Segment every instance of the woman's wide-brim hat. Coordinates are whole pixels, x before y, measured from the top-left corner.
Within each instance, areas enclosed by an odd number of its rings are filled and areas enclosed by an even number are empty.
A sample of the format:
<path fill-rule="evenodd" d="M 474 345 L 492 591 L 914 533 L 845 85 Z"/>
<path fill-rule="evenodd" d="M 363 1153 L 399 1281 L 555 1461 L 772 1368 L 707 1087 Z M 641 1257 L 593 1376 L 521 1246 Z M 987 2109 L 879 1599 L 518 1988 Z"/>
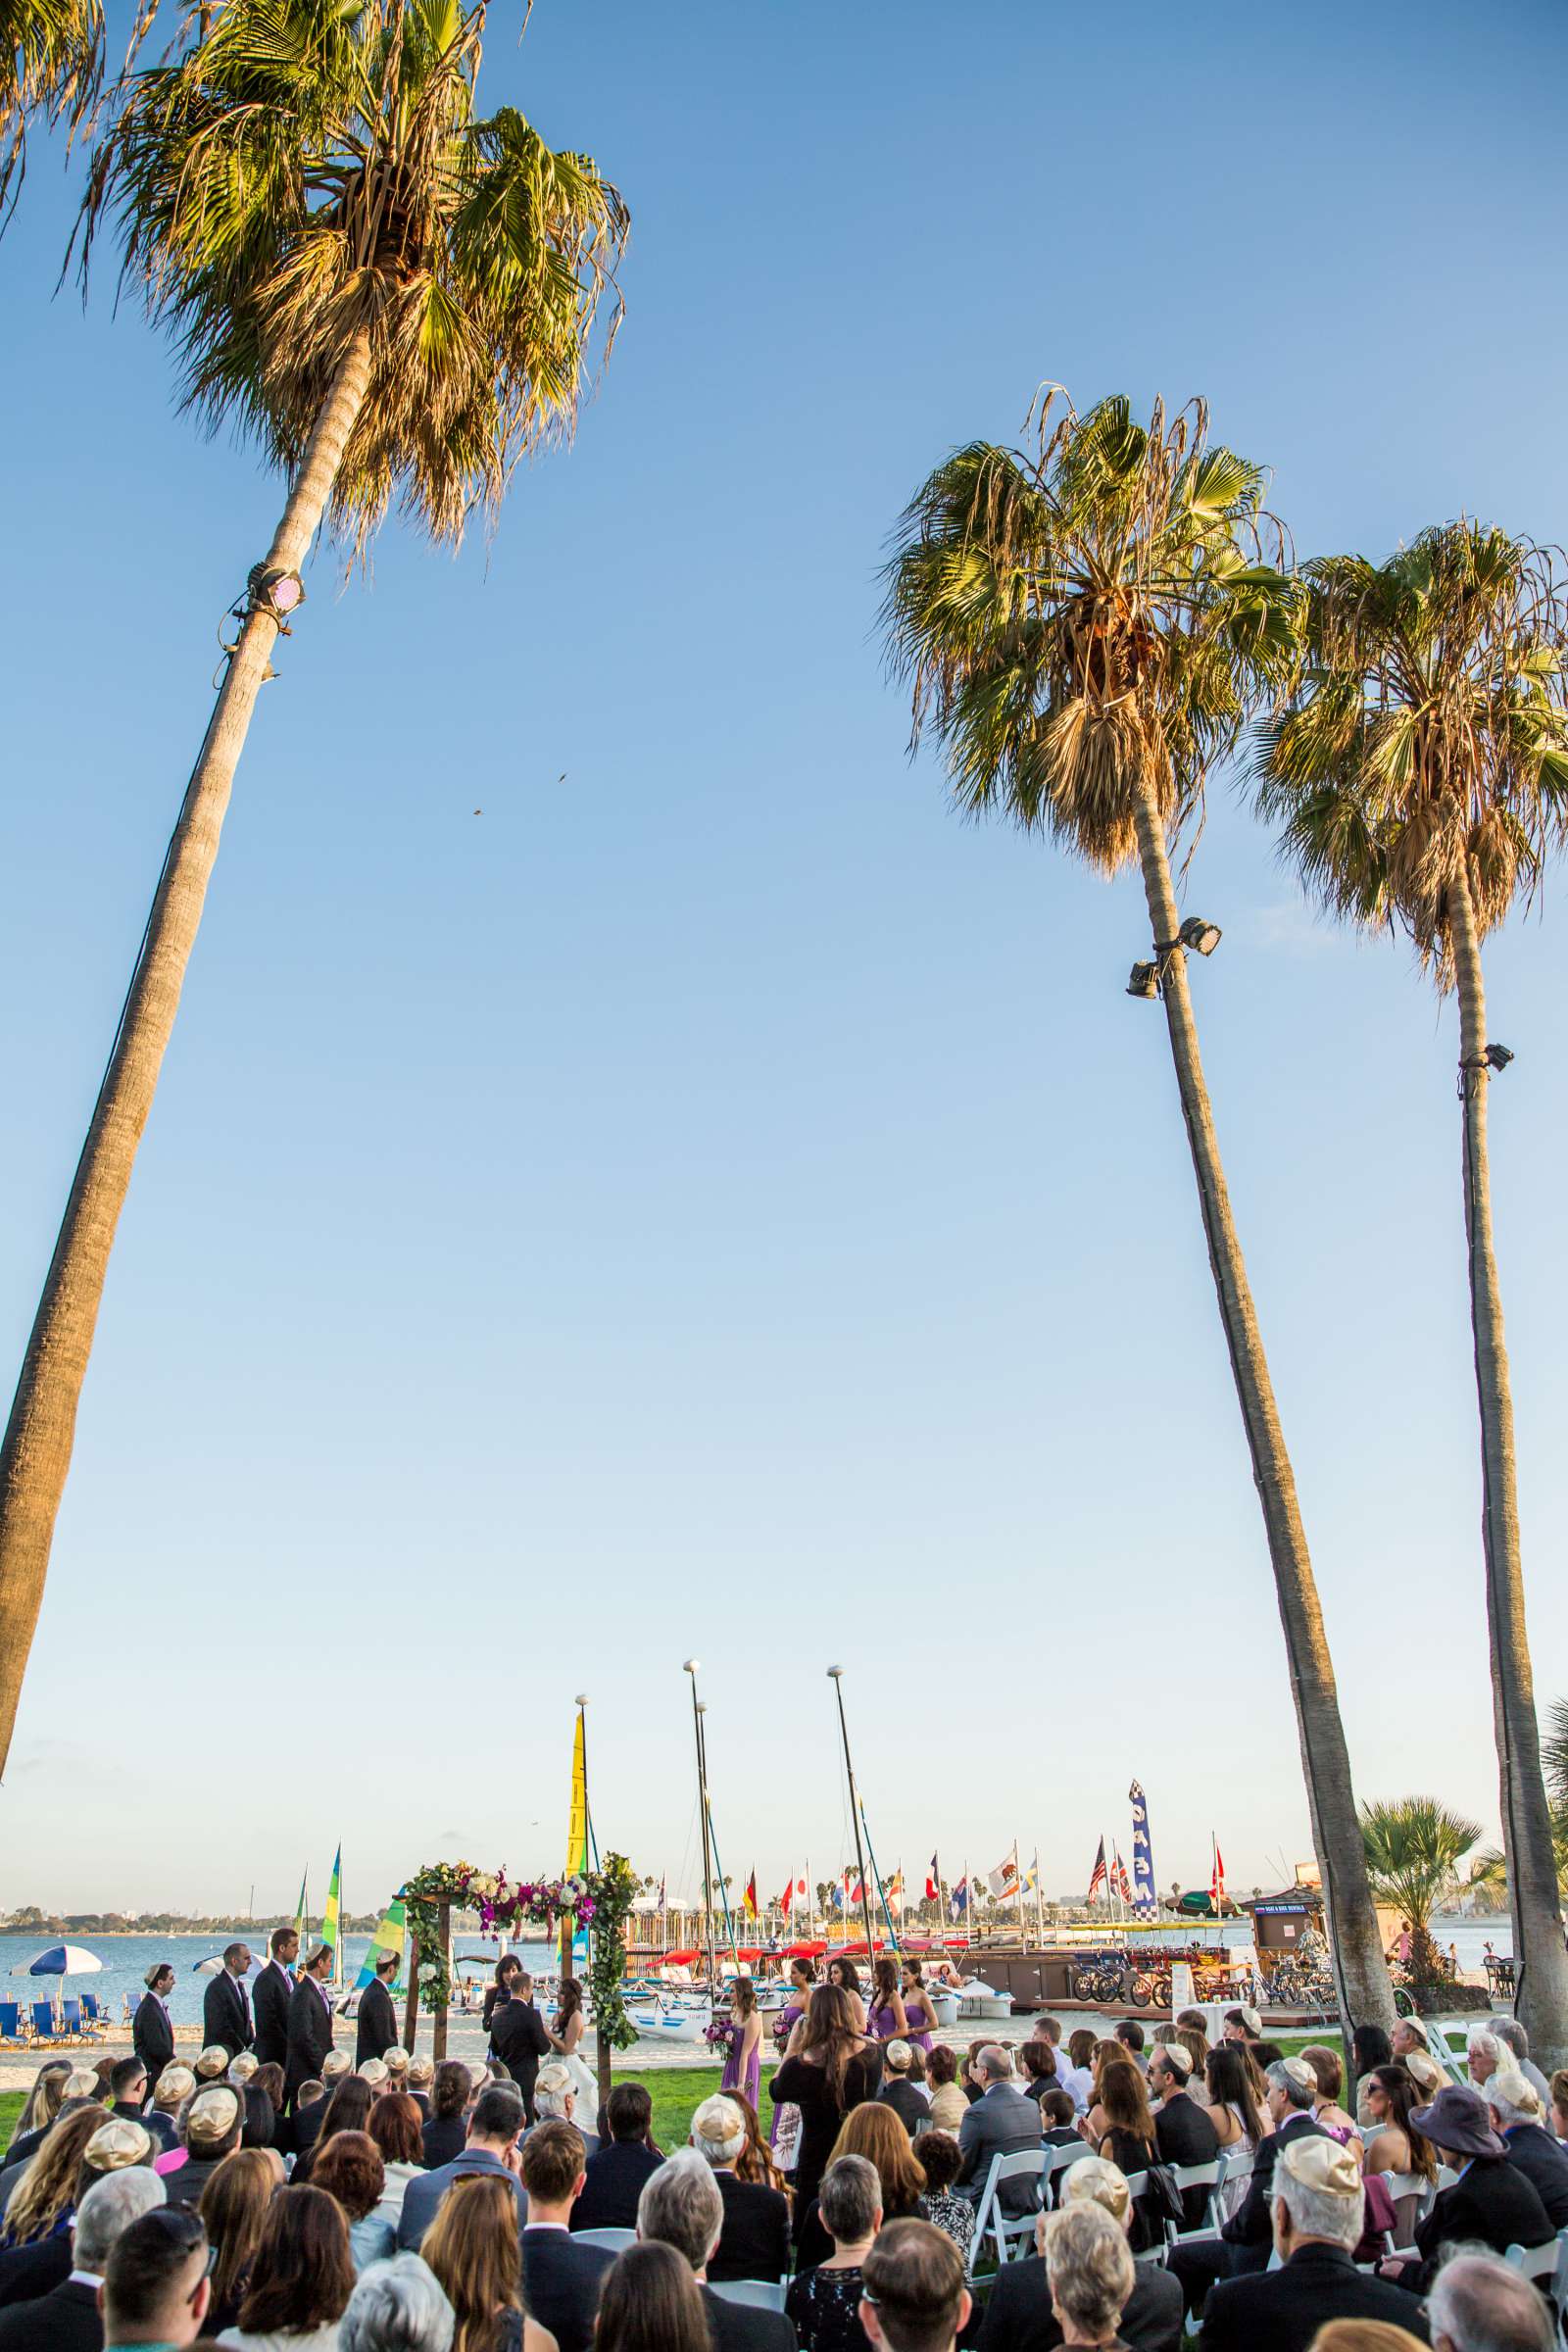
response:
<path fill-rule="evenodd" d="M 1415 2130 L 1443 2150 L 1474 2157 L 1506 2157 L 1508 2150 L 1505 2141 L 1493 2130 L 1486 2104 L 1480 2092 L 1469 2085 L 1447 2084 L 1428 2106 L 1412 2110 L 1410 2121 Z"/>

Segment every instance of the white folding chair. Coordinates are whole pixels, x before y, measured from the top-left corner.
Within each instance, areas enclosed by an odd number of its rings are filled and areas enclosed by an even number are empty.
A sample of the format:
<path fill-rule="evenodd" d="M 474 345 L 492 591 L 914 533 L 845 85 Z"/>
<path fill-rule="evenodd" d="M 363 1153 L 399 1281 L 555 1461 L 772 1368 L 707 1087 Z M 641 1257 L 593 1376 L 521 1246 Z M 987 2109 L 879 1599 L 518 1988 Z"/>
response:
<path fill-rule="evenodd" d="M 636 2242 L 636 2231 L 632 2229 L 606 2227 L 588 2229 L 572 2232 L 573 2243 L 599 2247 L 619 2253 Z"/>
<path fill-rule="evenodd" d="M 782 2283 L 769 2280 L 745 2279 L 710 2283 L 710 2290 L 716 2297 L 735 2304 L 756 2307 L 781 2313 L 785 2308 L 786 2286 Z"/>
<path fill-rule="evenodd" d="M 967 2267 L 971 2276 L 983 2250 L 983 2242 L 988 2232 L 993 2239 L 999 2267 L 1010 2259 L 1008 2248 L 1021 2238 L 1033 2236 L 1039 2206 L 1018 2218 L 1008 2219 L 1002 2212 L 998 2194 L 1002 2182 L 1032 2178 L 1039 2184 L 1045 2178 L 1047 2151 L 1043 2145 L 1038 2149 L 994 2156 L 977 2211 Z"/>
<path fill-rule="evenodd" d="M 1218 2232 L 1224 2218 L 1220 2192 L 1227 2176 L 1227 2157 L 1223 2150 L 1216 2158 L 1200 2164 L 1171 2166 L 1170 2171 L 1173 2183 L 1180 2191 L 1202 2188 L 1208 2190 L 1204 2222 L 1189 2230 L 1167 2221 L 1165 2231 L 1167 2245 L 1179 2244 L 1194 2236 L 1207 2236 Z"/>
<path fill-rule="evenodd" d="M 1163 2265 L 1166 2252 L 1164 2239 L 1162 2234 L 1155 2244 L 1135 2254 L 1134 2258 L 1135 2264 Z M 1148 2169 L 1126 2176 L 1128 2187 L 1135 2207 L 1146 2191 L 1148 2186 Z"/>
<path fill-rule="evenodd" d="M 1384 2232 L 1390 2256 L 1394 2255 L 1398 2240 L 1413 2241 L 1416 2230 L 1430 2208 L 1436 2194 L 1436 2184 L 1417 2174 L 1387 2173 L 1380 2176 L 1394 2203 L 1396 2215 L 1395 2232 Z"/>
<path fill-rule="evenodd" d="M 1542 2245 L 1528 2248 L 1516 2243 L 1507 2248 L 1504 2258 L 1508 2264 L 1530 2280 L 1539 2284 L 1555 2281 L 1561 2263 L 1562 2247 L 1560 2238 L 1554 2238 Z"/>

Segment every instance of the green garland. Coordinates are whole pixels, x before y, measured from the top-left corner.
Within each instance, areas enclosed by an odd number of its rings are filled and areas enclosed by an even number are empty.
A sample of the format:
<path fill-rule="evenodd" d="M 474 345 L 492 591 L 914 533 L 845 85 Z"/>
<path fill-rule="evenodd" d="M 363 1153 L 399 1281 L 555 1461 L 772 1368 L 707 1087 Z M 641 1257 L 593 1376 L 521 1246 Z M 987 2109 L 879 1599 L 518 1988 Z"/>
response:
<path fill-rule="evenodd" d="M 600 1869 L 558 1879 L 509 1885 L 505 1871 L 484 1874 L 466 1862 L 425 1866 L 402 1889 L 407 1929 L 418 1946 L 417 1986 L 420 2005 L 428 2014 L 441 2014 L 450 2004 L 453 1986 L 439 1925 L 440 1905 L 478 1911 L 482 1935 L 515 1934 L 522 1927 L 542 1928 L 551 1939 L 562 1917 L 570 1914 L 589 1934 L 588 1986 L 598 2034 L 610 2047 L 626 2049 L 638 2038 L 624 2008 L 625 1928 L 639 1885 L 624 1857 L 610 1852 Z"/>

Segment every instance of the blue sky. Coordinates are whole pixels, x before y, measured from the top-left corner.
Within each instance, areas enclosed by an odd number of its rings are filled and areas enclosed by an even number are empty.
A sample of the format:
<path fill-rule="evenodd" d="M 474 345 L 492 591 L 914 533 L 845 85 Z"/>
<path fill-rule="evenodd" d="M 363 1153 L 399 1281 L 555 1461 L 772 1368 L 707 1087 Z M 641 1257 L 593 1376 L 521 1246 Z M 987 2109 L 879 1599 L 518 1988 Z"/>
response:
<path fill-rule="evenodd" d="M 1568 538 L 1558 10 L 1425 6 L 1153 9 L 633 6 L 539 0 L 520 53 L 496 14 L 484 83 L 618 179 L 634 212 L 624 334 L 573 446 L 519 472 L 498 534 L 450 561 L 393 527 L 343 593 L 329 550 L 252 730 L 182 1008 L 114 1260 L 4 1804 L 4 1900 L 282 1905 L 342 1837 L 357 1901 L 440 1853 L 543 1868 L 564 1841 L 571 1694 L 590 1690 L 600 1837 L 687 1885 L 695 1858 L 682 1657 L 701 1654 L 725 1866 L 826 1874 L 846 1839 L 825 1665 L 843 1660 L 867 1805 L 884 1862 L 994 1863 L 1017 1834 L 1053 1889 L 1082 1887 L 1102 1826 L 1128 1841 L 1127 1782 L 1146 1783 L 1159 1881 L 1206 1879 L 1210 1829 L 1247 1886 L 1309 1850 L 1272 1586 L 1210 1289 L 1160 1015 L 1121 992 L 1149 931 L 1135 881 L 1104 885 L 1043 845 L 956 820 L 879 656 L 876 567 L 899 508 L 952 443 L 1016 432 L 1036 382 L 1209 400 L 1218 433 L 1268 465 L 1299 548 L 1373 552 L 1463 509 L 1546 539 Z M 1361 1793 L 1429 1789 L 1495 1824 L 1450 1013 L 1393 946 L 1356 946 L 1319 927 L 1223 779 L 1186 895 L 1226 936 L 1194 982 L 1221 1137 L 1313 1544 Z M 268 538 L 280 494 L 254 460 L 174 415 L 171 358 L 128 304 L 52 296 L 75 185 L 41 146 L 0 259 L 5 317 L 7 765 L 0 923 L 9 1071 L 0 1190 L 0 1358 L 18 1361 L 168 830 L 208 706 L 217 622 Z M 1491 951 L 1492 1028 L 1519 1056 L 1493 1096 L 1494 1168 L 1538 1687 L 1566 1691 L 1562 1333 L 1568 1291 L 1550 1180 L 1568 1138 L 1552 885 L 1544 912 Z"/>

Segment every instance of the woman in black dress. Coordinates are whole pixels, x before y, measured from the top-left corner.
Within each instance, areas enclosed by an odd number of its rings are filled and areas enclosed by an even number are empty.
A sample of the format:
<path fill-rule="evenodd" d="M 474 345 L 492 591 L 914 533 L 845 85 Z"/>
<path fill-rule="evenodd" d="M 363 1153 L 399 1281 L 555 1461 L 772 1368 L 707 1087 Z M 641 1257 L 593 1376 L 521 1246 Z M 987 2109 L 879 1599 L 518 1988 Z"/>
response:
<path fill-rule="evenodd" d="M 786 2295 L 786 2314 L 795 2326 L 803 2352 L 864 2352 L 866 2338 L 858 2316 L 863 2294 L 861 2266 L 882 2223 L 882 2192 L 874 2166 L 864 2158 L 847 2156 L 836 2159 L 825 2174 L 818 2202 L 830 2250 L 816 2268 L 799 2268 Z"/>
<path fill-rule="evenodd" d="M 1096 2153 L 1118 2166 L 1128 2178 L 1142 2174 L 1158 2161 L 1155 2128 L 1142 2074 L 1130 2059 L 1107 2058 L 1101 2071 L 1099 2098 L 1084 2127 L 1085 2136 L 1093 2139 L 1093 2128 L 1102 2120 L 1103 2130 Z M 1158 2224 L 1141 2200 L 1135 2211 L 1130 2239 L 1134 2254 L 1149 2249 L 1158 2242 Z"/>
<path fill-rule="evenodd" d="M 485 1991 L 482 2007 L 482 2030 L 489 2036 L 496 2007 L 512 1998 L 516 1979 L 522 1974 L 521 1964 L 515 1954 L 503 1955 L 496 1965 L 494 1982 Z M 492 2044 L 487 2053 L 492 2059 L 497 2055 Z"/>
<path fill-rule="evenodd" d="M 801 2132 L 795 2171 L 795 2232 L 798 2238 L 806 2214 L 815 2195 L 845 2114 L 874 2093 L 878 2070 L 870 2045 L 857 2029 L 848 1994 L 836 1984 L 823 1984 L 814 1991 L 808 2011 L 792 2035 L 795 2047 L 774 2072 L 768 2093 L 777 2106 L 792 2102 L 801 2110 Z"/>

